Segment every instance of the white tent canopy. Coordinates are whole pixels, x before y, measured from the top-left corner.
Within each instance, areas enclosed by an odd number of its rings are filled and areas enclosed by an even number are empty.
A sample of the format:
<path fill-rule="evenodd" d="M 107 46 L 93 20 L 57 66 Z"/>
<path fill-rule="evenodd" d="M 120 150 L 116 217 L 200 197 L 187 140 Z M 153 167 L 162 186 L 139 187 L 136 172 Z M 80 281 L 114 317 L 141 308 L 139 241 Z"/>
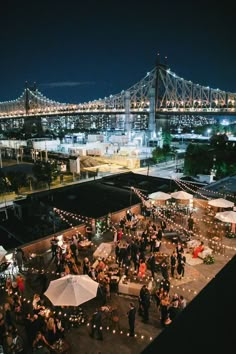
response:
<path fill-rule="evenodd" d="M 2 247 L 4 246 L 0 246 L 0 261 L 2 261 L 2 260 L 6 254 L 8 252 Z"/>
<path fill-rule="evenodd" d="M 235 233 L 236 227 L 236 212 L 234 211 L 226 211 L 222 212 L 216 213 L 215 218 L 223 222 L 231 223 L 231 230 L 234 234 Z"/>
<path fill-rule="evenodd" d="M 221 221 L 223 222 L 232 223 L 236 223 L 236 212 L 234 211 L 226 211 L 222 212 L 216 213 L 215 218 L 216 218 Z"/>
<path fill-rule="evenodd" d="M 148 196 L 150 199 L 157 200 L 167 200 L 171 198 L 171 195 L 160 191 L 153 193 Z"/>
<path fill-rule="evenodd" d="M 68 275 L 61 278 L 51 281 L 48 288 L 44 294 L 51 301 L 54 306 L 78 306 L 96 297 L 97 293 L 98 286 L 99 284 L 93 280 L 87 275 Z"/>
<path fill-rule="evenodd" d="M 171 197 L 175 199 L 186 200 L 192 199 L 193 197 L 193 195 L 184 191 L 176 191 L 178 192 L 171 193 Z"/>
<path fill-rule="evenodd" d="M 208 205 L 209 205 L 222 208 L 226 208 L 233 207 L 234 205 L 234 203 L 225 199 L 221 198 L 217 198 L 219 199 L 215 199 L 208 201 Z"/>

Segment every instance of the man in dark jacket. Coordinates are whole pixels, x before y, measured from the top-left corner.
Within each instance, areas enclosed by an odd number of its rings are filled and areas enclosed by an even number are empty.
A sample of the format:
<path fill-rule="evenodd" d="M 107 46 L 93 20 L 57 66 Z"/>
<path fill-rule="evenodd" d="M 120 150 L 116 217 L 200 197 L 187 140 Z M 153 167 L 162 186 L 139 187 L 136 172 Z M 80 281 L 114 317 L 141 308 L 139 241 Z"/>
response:
<path fill-rule="evenodd" d="M 96 334 L 98 340 L 103 340 L 102 327 L 102 314 L 100 310 L 101 309 L 96 309 L 92 316 L 91 327 L 92 327 L 91 336 L 92 337 L 94 337 Z"/>
<path fill-rule="evenodd" d="M 150 293 L 147 287 L 146 286 L 144 293 L 142 304 L 143 308 L 143 321 L 146 322 L 149 320 L 149 315 L 150 299 Z"/>
<path fill-rule="evenodd" d="M 134 333 L 135 321 L 136 310 L 133 303 L 130 303 L 129 308 L 129 310 L 127 314 L 128 316 L 129 325 L 129 329 L 130 333 L 129 332 L 130 337 L 134 337 Z"/>
<path fill-rule="evenodd" d="M 149 263 L 151 272 L 152 274 L 152 278 L 156 277 L 155 276 L 156 261 L 154 253 L 151 253 L 151 255 L 149 259 Z"/>

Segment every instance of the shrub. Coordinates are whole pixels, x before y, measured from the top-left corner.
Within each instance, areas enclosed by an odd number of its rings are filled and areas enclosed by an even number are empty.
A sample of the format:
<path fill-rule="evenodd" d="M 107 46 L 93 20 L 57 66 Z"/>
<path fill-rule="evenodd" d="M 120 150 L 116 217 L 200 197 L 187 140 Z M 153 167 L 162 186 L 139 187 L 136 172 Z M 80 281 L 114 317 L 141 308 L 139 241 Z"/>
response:
<path fill-rule="evenodd" d="M 215 258 L 211 255 L 207 255 L 203 260 L 204 263 L 209 265 L 210 264 L 216 263 L 215 262 Z"/>

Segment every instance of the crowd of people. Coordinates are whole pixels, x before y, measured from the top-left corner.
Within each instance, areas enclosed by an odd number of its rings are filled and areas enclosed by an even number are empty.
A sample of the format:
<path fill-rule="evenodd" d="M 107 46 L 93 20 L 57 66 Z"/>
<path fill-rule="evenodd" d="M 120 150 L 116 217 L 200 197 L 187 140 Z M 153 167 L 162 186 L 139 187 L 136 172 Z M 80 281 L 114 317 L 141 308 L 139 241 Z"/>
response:
<path fill-rule="evenodd" d="M 127 278 L 135 275 L 140 281 L 148 276 L 154 280 L 155 289 L 149 289 L 145 283 L 141 289 L 138 300 L 138 309 L 132 301 L 127 312 L 130 337 L 134 336 L 136 312 L 142 317 L 144 322 L 148 322 L 151 305 L 155 301 L 155 308 L 159 311 L 160 321 L 163 326 L 169 325 L 186 305 L 186 300 L 179 294 L 170 295 L 170 285 L 171 279 L 182 279 L 185 274 L 185 266 L 186 260 L 182 243 L 178 243 L 170 256 L 166 255 L 160 261 L 156 256 L 161 254 L 164 232 L 167 226 L 165 221 L 161 219 L 155 220 L 149 218 L 142 222 L 142 227 L 137 227 L 140 218 L 128 211 L 116 226 L 111 223 L 109 227 L 113 234 L 116 267 L 112 266 L 106 258 L 100 258 L 95 260 L 91 254 L 81 258 L 80 249 L 81 242 L 92 240 L 91 230 L 87 228 L 85 236 L 77 233 L 61 242 L 54 236 L 51 240 L 51 253 L 56 273 L 62 276 L 69 274 L 86 274 L 98 283 L 102 301 L 101 306 L 105 306 L 110 303 L 112 277 L 115 273 L 119 277 L 124 274 Z M 23 323 L 27 331 L 28 346 L 35 352 L 43 347 L 44 353 L 49 353 L 55 342 L 64 337 L 65 325 L 62 318 L 45 306 L 40 294 L 35 294 L 32 300 L 31 309 L 25 307 L 22 298 L 24 294 L 24 278 L 19 274 L 15 280 L 7 279 L 5 284 L 8 300 L 0 312 L 0 345 L 4 346 L 5 352 L 11 354 L 16 353 L 16 342 L 23 347 L 24 343 L 17 330 L 17 322 Z M 91 336 L 102 340 L 102 332 L 97 326 L 101 327 L 103 315 L 101 308 L 97 308 L 91 319 L 92 327 Z M 18 265 L 19 273 L 22 271 L 22 263 L 19 255 Z M 156 281 L 159 275 L 162 276 L 160 282 Z M 194 255 L 200 250 L 193 250 Z M 24 348 L 17 351 L 24 353 Z M 190 232 L 193 227 L 190 221 Z M 93 323 L 97 324 L 95 328 Z"/>
<path fill-rule="evenodd" d="M 29 352 L 49 354 L 54 348 L 53 346 L 56 341 L 64 337 L 64 329 L 61 318 L 57 317 L 55 313 L 51 310 L 45 311 L 46 308 L 43 304 L 39 294 L 35 294 L 31 304 L 23 300 L 24 292 L 24 279 L 20 274 L 16 276 L 16 282 L 9 278 L 6 279 L 5 287 L 7 296 L 5 304 L 0 307 L 0 344 L 5 354 L 29 353 Z M 19 330 L 20 327 L 25 327 L 27 336 L 27 338 L 23 337 Z"/>

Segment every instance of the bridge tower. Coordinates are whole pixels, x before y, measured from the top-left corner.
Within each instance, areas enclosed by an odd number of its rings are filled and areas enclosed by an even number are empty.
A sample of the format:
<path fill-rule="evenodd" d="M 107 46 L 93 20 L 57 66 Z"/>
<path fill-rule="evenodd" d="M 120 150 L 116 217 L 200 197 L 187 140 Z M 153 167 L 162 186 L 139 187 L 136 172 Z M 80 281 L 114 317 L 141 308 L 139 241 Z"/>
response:
<path fill-rule="evenodd" d="M 164 64 L 160 63 L 160 57 L 159 52 L 157 56 L 155 79 L 153 85 L 150 89 L 149 94 L 149 103 L 150 101 L 149 110 L 149 118 L 148 127 L 149 135 L 150 139 L 155 139 L 156 137 L 156 128 L 157 130 L 156 123 L 156 112 L 160 106 L 161 87 L 160 72 L 162 70 L 166 71 L 167 67 L 167 57 L 165 57 L 165 61 Z"/>
<path fill-rule="evenodd" d="M 155 91 L 155 87 L 151 87 L 149 91 L 149 100 L 150 104 L 149 105 L 149 115 L 148 128 L 149 138 L 151 139 L 155 139 L 156 137 L 156 116 L 155 118 L 156 112 L 156 108 Z"/>
<path fill-rule="evenodd" d="M 131 123 L 130 106 L 130 91 L 125 91 L 125 129 L 127 132 L 128 138 L 129 143 L 131 139 Z"/>
<path fill-rule="evenodd" d="M 35 81 L 33 87 L 29 87 L 28 84 L 27 80 L 25 83 L 25 112 L 24 125 L 24 129 L 25 133 L 31 134 L 34 133 L 38 133 L 38 134 L 42 133 L 42 126 L 41 117 L 37 116 L 34 116 L 30 114 L 31 104 L 34 105 L 33 100 L 31 101 L 30 93 L 31 91 L 36 92 L 37 89 Z"/>

